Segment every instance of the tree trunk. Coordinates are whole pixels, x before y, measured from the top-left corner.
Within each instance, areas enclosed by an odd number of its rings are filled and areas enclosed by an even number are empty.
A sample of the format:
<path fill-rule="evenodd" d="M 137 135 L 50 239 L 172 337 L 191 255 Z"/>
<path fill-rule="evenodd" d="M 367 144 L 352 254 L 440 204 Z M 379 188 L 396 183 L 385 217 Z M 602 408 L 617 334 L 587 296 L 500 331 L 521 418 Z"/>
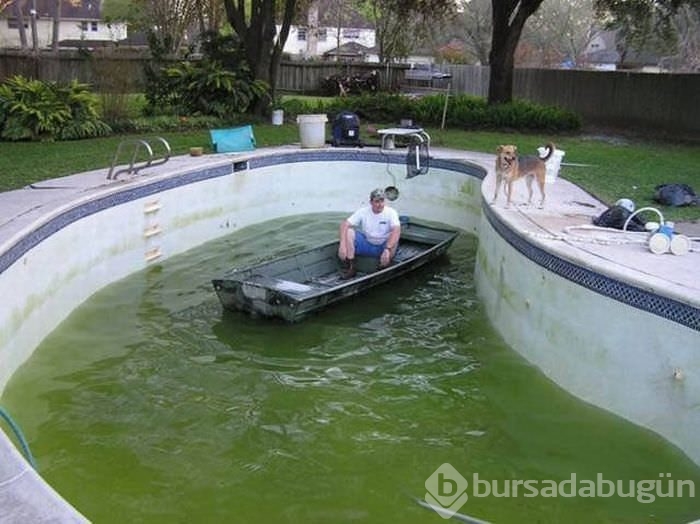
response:
<path fill-rule="evenodd" d="M 278 72 L 284 46 L 288 36 L 291 23 L 294 16 L 297 0 L 283 0 L 283 18 L 279 35 L 275 38 L 277 32 L 275 14 L 277 10 L 277 0 L 223 0 L 229 22 L 241 40 L 248 65 L 254 78 L 267 82 L 270 87 L 271 97 L 275 96 Z M 267 109 L 269 104 L 264 100 L 260 100 L 254 109 L 256 114 L 263 114 Z M 250 13 L 246 14 L 246 5 L 249 5 Z"/>
<path fill-rule="evenodd" d="M 61 0 L 54 0 L 54 14 L 52 28 L 53 29 L 52 36 L 52 43 L 51 48 L 54 53 L 58 53 L 59 48 L 60 26 L 60 20 L 62 15 L 61 10 Z"/>
<path fill-rule="evenodd" d="M 492 0 L 492 18 L 493 22 L 491 50 L 489 54 L 490 75 L 488 100 L 489 104 L 507 103 L 512 101 L 514 65 L 515 53 L 525 22 L 540 6 L 543 0 Z"/>
<path fill-rule="evenodd" d="M 23 7 L 27 0 L 19 0 L 14 3 L 15 15 L 16 19 L 17 19 L 19 35 L 20 43 L 20 47 L 24 50 L 28 48 L 28 43 L 26 31 L 24 23 Z"/>
<path fill-rule="evenodd" d="M 34 0 L 32 2 L 32 7 L 30 11 L 31 16 L 30 21 L 31 25 L 32 41 L 32 51 L 36 54 L 38 51 L 38 44 L 37 21 L 36 23 L 37 18 L 36 1 Z"/>

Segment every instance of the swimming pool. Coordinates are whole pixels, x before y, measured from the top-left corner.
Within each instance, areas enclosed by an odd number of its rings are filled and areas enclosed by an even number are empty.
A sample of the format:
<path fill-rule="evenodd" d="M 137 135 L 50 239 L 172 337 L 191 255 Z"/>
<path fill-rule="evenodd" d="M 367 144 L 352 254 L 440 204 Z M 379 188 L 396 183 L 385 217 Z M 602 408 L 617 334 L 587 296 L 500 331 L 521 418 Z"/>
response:
<path fill-rule="evenodd" d="M 700 470 L 660 437 L 570 396 L 507 346 L 492 327 L 477 296 L 472 272 L 477 252 L 477 237 L 461 234 L 447 256 L 418 271 L 291 325 L 221 310 L 209 280 L 232 265 L 243 265 L 333 239 L 343 214 L 323 213 L 281 218 L 250 226 L 133 274 L 93 295 L 52 332 L 11 380 L 2 399 L 7 407 L 20 413 L 43 476 L 86 516 L 99 523 L 196 521 L 289 522 L 425 522 L 435 518 L 412 499 L 424 497 L 426 479 L 444 462 L 466 475 L 499 482 L 499 493 L 507 479 L 594 479 L 597 472 L 609 480 L 658 478 L 659 471 L 700 484 Z M 494 522 L 550 520 L 616 522 L 619 515 L 641 521 L 651 512 L 669 522 L 691 514 L 694 499 L 682 497 L 643 504 L 632 497 L 591 498 L 485 497 L 473 495 L 461 511 Z"/>
<path fill-rule="evenodd" d="M 550 376 L 583 397 L 611 409 L 666 436 L 697 460 L 696 438 L 697 420 L 691 400 L 695 390 L 693 345 L 698 331 L 618 303 L 572 281 L 571 275 L 557 275 L 537 261 L 540 251 L 518 249 L 517 239 L 498 218 L 482 212 L 481 181 L 487 172 L 488 162 L 465 162 L 462 153 L 451 151 L 432 161 L 430 175 L 404 181 L 403 158 L 365 150 L 264 151 L 247 157 L 221 155 L 196 161 L 184 158 L 153 174 L 105 186 L 102 173 L 76 183 L 76 189 L 5 240 L 0 258 L 0 293 L 12 299 L 0 318 L 0 387 L 48 334 L 78 305 L 108 284 L 207 241 L 225 236 L 246 226 L 276 218 L 316 212 L 350 211 L 366 200 L 367 188 L 399 185 L 401 213 L 448 224 L 479 235 L 476 278 L 488 313 L 510 344 L 538 364 Z M 629 335 L 612 328 L 608 334 L 580 322 L 581 303 L 591 310 L 614 312 L 626 326 L 645 326 Z M 657 374 L 660 360 L 665 367 L 679 361 L 688 377 L 678 385 Z M 664 355 L 648 342 L 650 332 L 654 339 L 674 342 Z M 637 385 L 635 395 L 623 395 L 617 391 L 630 391 L 630 383 Z M 536 299 L 544 292 L 554 297 L 544 303 Z M 557 321 L 544 325 L 553 312 Z M 609 278 L 594 272 L 592 280 Z M 547 280 L 545 288 L 531 286 Z M 534 324 L 527 319 L 534 316 L 541 320 Z M 624 374 L 615 365 L 626 364 Z M 602 391 L 600 383 L 611 385 Z"/>

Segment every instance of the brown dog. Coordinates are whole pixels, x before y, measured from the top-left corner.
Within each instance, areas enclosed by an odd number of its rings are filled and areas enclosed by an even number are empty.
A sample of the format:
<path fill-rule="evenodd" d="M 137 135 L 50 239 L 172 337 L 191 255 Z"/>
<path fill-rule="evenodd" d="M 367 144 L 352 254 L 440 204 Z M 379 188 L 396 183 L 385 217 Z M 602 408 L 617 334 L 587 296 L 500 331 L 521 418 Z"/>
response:
<path fill-rule="evenodd" d="M 500 145 L 497 149 L 497 156 L 495 165 L 496 177 L 496 186 L 493 199 L 495 203 L 502 183 L 507 197 L 507 206 L 511 205 L 512 183 L 521 178 L 525 178 L 529 193 L 528 204 L 531 203 L 533 193 L 532 186 L 533 179 L 537 180 L 541 195 L 540 207 L 544 206 L 545 196 L 545 183 L 546 167 L 545 163 L 553 154 L 555 147 L 553 143 L 547 143 L 547 153 L 544 157 L 530 156 L 518 156 L 516 145 Z"/>

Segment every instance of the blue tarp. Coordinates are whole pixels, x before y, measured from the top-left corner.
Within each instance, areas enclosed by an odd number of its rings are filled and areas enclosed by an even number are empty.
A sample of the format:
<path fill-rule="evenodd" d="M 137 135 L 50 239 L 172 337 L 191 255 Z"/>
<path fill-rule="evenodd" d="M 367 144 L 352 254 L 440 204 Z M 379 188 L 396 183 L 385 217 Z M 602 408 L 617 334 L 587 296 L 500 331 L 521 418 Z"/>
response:
<path fill-rule="evenodd" d="M 252 126 L 248 125 L 240 127 L 227 129 L 214 129 L 210 131 L 214 152 L 219 153 L 249 151 L 255 149 L 256 143 L 253 131 Z"/>

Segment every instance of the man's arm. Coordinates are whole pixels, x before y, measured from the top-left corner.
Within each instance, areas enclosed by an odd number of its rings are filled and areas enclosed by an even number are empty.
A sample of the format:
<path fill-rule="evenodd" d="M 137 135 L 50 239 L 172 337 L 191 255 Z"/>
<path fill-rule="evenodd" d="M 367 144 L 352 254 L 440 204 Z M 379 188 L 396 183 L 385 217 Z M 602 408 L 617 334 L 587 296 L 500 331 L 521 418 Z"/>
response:
<path fill-rule="evenodd" d="M 393 227 L 390 234 L 388 239 L 385 245 L 386 246 L 380 257 L 380 265 L 383 267 L 387 267 L 395 255 L 397 249 L 400 236 L 401 228 L 400 224 Z"/>
<path fill-rule="evenodd" d="M 401 230 L 401 226 L 399 225 L 393 227 L 390 234 L 386 244 L 387 249 L 391 251 L 392 258 L 397 248 L 400 237 Z"/>

